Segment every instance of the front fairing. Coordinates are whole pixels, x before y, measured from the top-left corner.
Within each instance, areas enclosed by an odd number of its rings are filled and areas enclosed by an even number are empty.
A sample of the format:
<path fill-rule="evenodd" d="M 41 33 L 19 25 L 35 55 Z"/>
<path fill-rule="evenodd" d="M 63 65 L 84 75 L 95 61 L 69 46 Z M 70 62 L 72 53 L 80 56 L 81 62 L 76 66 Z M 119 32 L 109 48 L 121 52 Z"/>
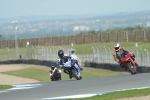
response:
<path fill-rule="evenodd" d="M 126 54 L 128 55 L 123 55 L 121 58 L 122 63 L 123 62 L 126 62 L 130 60 L 130 54 Z"/>
<path fill-rule="evenodd" d="M 75 63 L 70 57 L 66 57 L 62 59 L 63 65 L 64 68 L 68 68 L 72 67 Z"/>

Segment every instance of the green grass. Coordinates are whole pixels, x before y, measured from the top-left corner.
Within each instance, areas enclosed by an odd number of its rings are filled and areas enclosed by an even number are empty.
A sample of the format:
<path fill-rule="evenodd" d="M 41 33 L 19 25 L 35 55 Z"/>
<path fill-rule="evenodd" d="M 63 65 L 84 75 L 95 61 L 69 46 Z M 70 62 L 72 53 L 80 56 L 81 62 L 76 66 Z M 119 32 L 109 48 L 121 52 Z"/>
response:
<path fill-rule="evenodd" d="M 10 85 L 0 85 L 0 90 L 3 90 L 8 89 L 14 87 Z"/>
<path fill-rule="evenodd" d="M 100 43 L 84 44 L 76 44 L 74 45 L 74 49 L 75 49 L 77 54 L 92 54 L 92 50 L 91 46 L 95 46 L 100 47 L 104 46 L 108 47 L 113 48 L 114 44 L 116 44 L 116 42 L 112 42 L 110 43 Z M 146 49 L 150 51 L 150 42 L 119 42 L 121 45 L 122 46 L 126 48 L 136 48 L 135 45 L 135 43 L 138 43 L 138 47 L 144 49 Z M 5 55 L 7 56 L 8 55 L 8 50 L 6 49 L 0 49 L 0 56 Z M 19 48 L 19 54 L 24 55 L 27 53 L 27 48 Z M 13 48 L 9 50 L 10 51 L 10 55 L 12 55 L 16 56 L 15 53 L 16 55 L 16 50 L 17 49 Z M 62 48 L 60 47 L 64 48 L 62 47 L 72 48 L 72 46 L 70 45 L 62 45 L 60 46 L 51 46 L 54 47 L 58 47 Z M 34 52 L 33 48 L 31 48 L 29 49 L 32 54 L 34 54 Z"/>
<path fill-rule="evenodd" d="M 137 89 L 133 90 L 119 91 L 105 94 L 101 95 L 97 95 L 92 97 L 85 98 L 73 99 L 68 99 L 71 100 L 114 100 L 122 98 L 127 98 L 131 97 L 144 96 L 150 95 L 150 88 L 145 88 L 147 89 Z"/>
<path fill-rule="evenodd" d="M 14 71 L 3 72 L 1 73 L 6 74 L 18 76 L 22 77 L 29 78 L 44 82 L 48 82 L 49 80 L 49 76 L 48 71 L 43 70 L 36 68 L 32 67 L 30 68 L 22 69 Z"/>
<path fill-rule="evenodd" d="M 121 72 L 118 72 L 104 69 L 100 69 L 88 68 L 84 68 L 83 72 L 82 70 L 81 73 L 83 78 L 90 78 L 99 77 L 110 76 L 121 75 L 125 73 Z"/>
<path fill-rule="evenodd" d="M 49 75 L 48 70 L 43 69 L 43 70 L 38 68 L 32 67 L 28 68 L 12 71 L 4 72 L 1 73 L 6 74 L 13 75 L 21 77 L 29 78 L 38 80 L 39 81 L 46 82 L 50 81 L 49 79 Z M 117 72 L 109 70 L 101 69 L 88 68 L 84 68 L 82 72 L 81 70 L 82 77 L 85 78 L 90 78 L 99 77 L 108 76 L 121 75 L 124 73 L 122 72 Z M 69 76 L 65 73 L 64 73 L 62 69 L 62 80 L 68 80 L 69 78 Z"/>
<path fill-rule="evenodd" d="M 116 42 L 113 42 L 109 43 L 100 43 L 86 44 L 78 44 L 74 45 L 75 51 L 76 49 L 77 54 L 92 54 L 92 50 L 91 46 L 101 47 L 104 46 L 108 47 L 113 48 L 113 47 L 116 43 Z M 149 47 L 150 43 L 150 42 L 117 42 L 119 43 L 120 43 L 120 45 L 126 48 L 135 48 L 136 50 L 135 43 L 138 43 L 138 48 L 146 49 L 150 51 L 150 45 Z M 70 47 L 71 48 L 70 44 L 69 46 L 67 45 L 68 46 L 63 46 L 61 47 Z"/>

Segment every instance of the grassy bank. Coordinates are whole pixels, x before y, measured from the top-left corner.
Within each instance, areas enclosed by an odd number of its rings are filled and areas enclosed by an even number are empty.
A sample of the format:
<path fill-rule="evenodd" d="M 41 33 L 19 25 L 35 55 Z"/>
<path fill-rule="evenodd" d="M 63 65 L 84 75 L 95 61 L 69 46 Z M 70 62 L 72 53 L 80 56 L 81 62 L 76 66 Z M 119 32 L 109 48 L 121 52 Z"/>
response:
<path fill-rule="evenodd" d="M 92 54 L 92 50 L 91 46 L 101 47 L 104 46 L 108 47 L 113 48 L 113 47 L 116 43 L 117 42 L 113 42 L 109 43 L 100 43 L 86 44 L 80 44 L 74 45 L 74 47 L 76 50 L 77 54 Z M 130 49 L 134 48 L 137 49 L 137 46 L 136 48 L 135 43 L 139 44 L 138 45 L 138 48 L 147 49 L 149 52 L 150 50 L 150 45 L 149 47 L 150 43 L 150 42 L 119 42 L 121 46 L 125 47 L 126 48 L 132 48 Z M 68 46 L 64 46 L 67 47 L 72 47 L 70 46 L 66 45 Z"/>
<path fill-rule="evenodd" d="M 8 89 L 13 87 L 10 85 L 0 85 L 0 90 L 3 90 Z"/>
<path fill-rule="evenodd" d="M 123 98 L 126 98 L 137 97 L 150 95 L 150 88 L 145 88 L 147 89 L 137 89 L 131 90 L 121 91 L 109 93 L 108 94 L 98 95 L 91 97 L 86 98 L 72 99 L 70 100 L 115 100 Z M 128 100 L 130 100 L 129 98 Z M 146 100 L 148 100 L 147 98 Z"/>
<path fill-rule="evenodd" d="M 50 81 L 49 78 L 49 67 L 45 68 L 41 68 L 29 67 L 31 68 L 22 69 L 14 71 L 2 72 L 4 74 L 14 75 L 16 76 L 28 78 L 35 79 L 39 81 L 46 82 Z M 117 75 L 128 74 L 125 72 L 117 72 L 109 70 L 101 69 L 88 68 L 84 67 L 84 69 L 81 73 L 84 79 L 85 78 L 92 78 L 96 77 L 111 76 Z M 62 71 L 62 80 L 68 80 L 69 78 L 69 76 Z"/>
<path fill-rule="evenodd" d="M 75 44 L 74 47 L 75 51 L 76 49 L 77 54 L 92 54 L 92 50 L 91 46 L 95 46 L 100 47 L 104 46 L 108 47 L 113 48 L 113 47 L 116 43 L 117 42 L 112 42 L 110 43 L 100 43 L 84 44 Z M 135 45 L 135 43 L 138 43 L 138 48 L 146 49 L 150 51 L 150 46 L 149 48 L 150 43 L 148 42 L 119 42 L 121 46 L 125 47 L 126 48 L 136 48 Z M 0 56 L 2 55 L 6 55 L 7 57 L 8 53 L 8 49 L 4 48 L 6 49 L 0 49 Z M 19 53 L 23 55 L 26 55 L 27 51 L 27 48 L 19 48 Z M 16 49 L 14 48 L 10 49 L 9 50 L 10 55 L 15 55 L 16 53 Z M 61 47 L 59 48 L 63 47 L 72 48 L 72 46 L 70 45 L 63 45 L 61 46 L 51 46 L 54 47 Z M 31 51 L 34 55 L 33 49 L 31 46 L 29 50 L 30 50 L 30 53 Z"/>

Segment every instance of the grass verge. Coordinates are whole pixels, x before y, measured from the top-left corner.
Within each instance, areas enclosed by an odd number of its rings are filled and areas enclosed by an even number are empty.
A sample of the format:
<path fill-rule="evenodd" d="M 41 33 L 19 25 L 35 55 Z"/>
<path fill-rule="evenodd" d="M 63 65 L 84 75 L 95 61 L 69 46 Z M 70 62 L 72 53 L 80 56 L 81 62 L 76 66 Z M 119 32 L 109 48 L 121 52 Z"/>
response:
<path fill-rule="evenodd" d="M 136 89 L 132 90 L 120 91 L 110 93 L 101 95 L 97 95 L 92 97 L 85 98 L 73 99 L 68 99 L 71 100 L 115 100 L 125 98 L 137 97 L 150 95 L 150 88 L 145 88 L 147 89 Z"/>
<path fill-rule="evenodd" d="M 8 89 L 14 87 L 10 85 L 0 85 L 0 90 L 3 90 Z"/>
<path fill-rule="evenodd" d="M 49 76 L 49 67 L 45 69 L 37 68 L 33 67 L 29 67 L 29 68 L 22 69 L 13 71 L 3 72 L 1 73 L 6 74 L 13 75 L 21 77 L 34 79 L 40 81 L 44 82 L 48 82 L 50 81 Z M 108 76 L 121 75 L 126 73 L 127 72 L 122 73 L 124 72 L 119 72 L 103 69 L 88 68 L 84 67 L 83 71 L 81 71 L 82 77 L 85 78 L 90 78 L 99 77 Z M 62 71 L 62 80 L 68 80 L 69 78 L 69 76 Z"/>

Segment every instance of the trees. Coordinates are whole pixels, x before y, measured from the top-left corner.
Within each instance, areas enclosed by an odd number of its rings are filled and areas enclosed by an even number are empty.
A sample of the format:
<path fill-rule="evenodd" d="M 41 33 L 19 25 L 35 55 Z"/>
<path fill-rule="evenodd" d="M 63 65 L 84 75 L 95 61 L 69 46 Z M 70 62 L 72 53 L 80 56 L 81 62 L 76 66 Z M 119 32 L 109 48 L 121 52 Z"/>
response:
<path fill-rule="evenodd" d="M 0 33 L 0 38 L 1 40 L 2 36 Z"/>
<path fill-rule="evenodd" d="M 136 31 L 149 30 L 150 30 L 150 27 L 143 27 L 139 25 L 133 27 L 129 26 L 124 28 L 120 28 L 108 29 L 104 31 L 99 30 L 99 31 L 90 30 L 90 31 L 78 33 L 81 34 L 96 34 L 101 33 L 99 34 L 104 33 L 112 33 L 123 32 L 127 31 L 125 32 L 130 32 L 135 30 Z"/>

